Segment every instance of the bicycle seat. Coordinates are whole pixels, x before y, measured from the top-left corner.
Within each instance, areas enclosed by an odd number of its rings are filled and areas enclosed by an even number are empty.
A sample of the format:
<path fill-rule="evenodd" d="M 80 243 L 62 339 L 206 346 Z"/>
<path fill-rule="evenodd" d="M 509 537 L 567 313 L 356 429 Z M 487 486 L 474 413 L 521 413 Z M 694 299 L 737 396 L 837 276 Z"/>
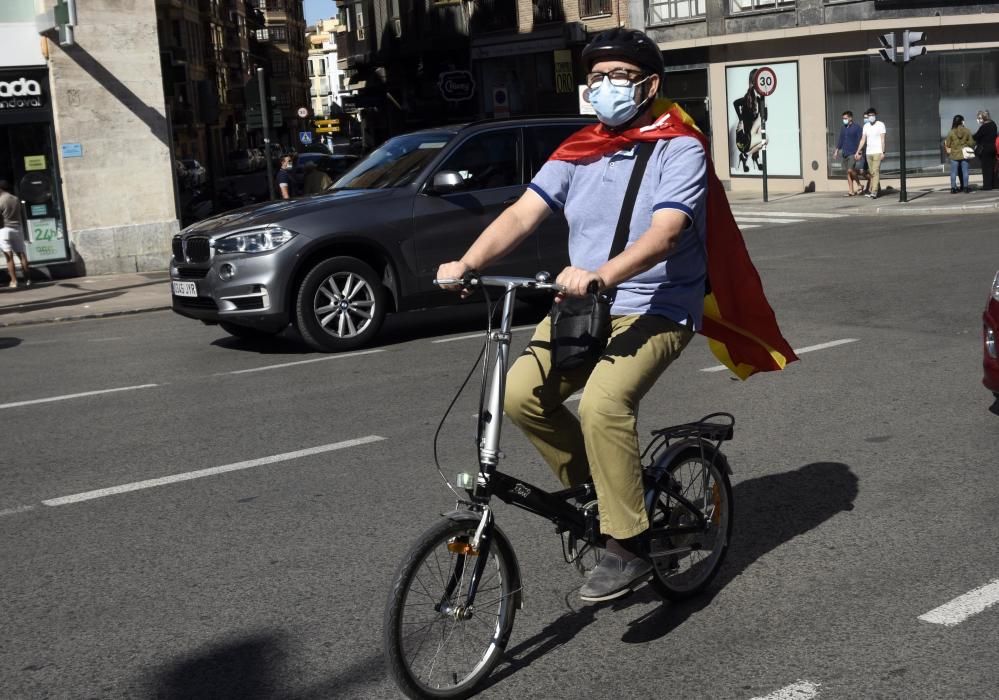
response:
<path fill-rule="evenodd" d="M 704 417 L 699 421 L 677 425 L 654 431 L 652 435 L 664 437 L 668 440 L 690 438 L 699 438 L 717 442 L 732 440 L 734 433 L 734 417 L 725 413 L 717 413 Z M 712 422 L 712 418 L 722 418 L 728 422 Z"/>

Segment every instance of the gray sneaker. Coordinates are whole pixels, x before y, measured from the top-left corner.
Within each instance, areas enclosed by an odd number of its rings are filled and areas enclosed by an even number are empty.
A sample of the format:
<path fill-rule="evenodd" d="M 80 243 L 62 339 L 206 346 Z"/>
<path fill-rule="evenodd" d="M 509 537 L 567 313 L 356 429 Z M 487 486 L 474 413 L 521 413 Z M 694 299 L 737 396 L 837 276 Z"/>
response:
<path fill-rule="evenodd" d="M 636 558 L 626 563 L 618 556 L 609 552 L 604 552 L 598 564 L 592 569 L 579 593 L 580 599 L 589 602 L 601 602 L 611 600 L 625 595 L 630 592 L 633 586 L 641 582 L 650 574 L 652 567 L 650 563 L 640 558 Z"/>

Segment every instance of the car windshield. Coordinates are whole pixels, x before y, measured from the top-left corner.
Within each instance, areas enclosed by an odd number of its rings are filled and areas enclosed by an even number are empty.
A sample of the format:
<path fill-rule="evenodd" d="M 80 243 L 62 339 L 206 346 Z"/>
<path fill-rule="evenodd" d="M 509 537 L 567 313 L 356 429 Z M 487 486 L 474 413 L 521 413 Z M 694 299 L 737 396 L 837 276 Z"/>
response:
<path fill-rule="evenodd" d="M 445 132 L 431 133 L 424 132 L 396 137 L 389 140 L 366 157 L 335 183 L 332 189 L 336 190 L 349 189 L 374 189 L 404 186 L 410 184 L 426 164 L 453 138 L 453 134 Z"/>

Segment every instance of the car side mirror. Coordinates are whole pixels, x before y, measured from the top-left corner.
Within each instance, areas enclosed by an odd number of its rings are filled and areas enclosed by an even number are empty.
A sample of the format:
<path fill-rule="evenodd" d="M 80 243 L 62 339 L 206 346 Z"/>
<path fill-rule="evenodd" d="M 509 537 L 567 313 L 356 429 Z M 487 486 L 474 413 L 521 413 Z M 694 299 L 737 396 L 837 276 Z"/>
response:
<path fill-rule="evenodd" d="M 431 191 L 436 194 L 449 194 L 462 188 L 464 184 L 464 179 L 457 171 L 443 170 L 436 173 L 433 178 L 431 186 Z"/>

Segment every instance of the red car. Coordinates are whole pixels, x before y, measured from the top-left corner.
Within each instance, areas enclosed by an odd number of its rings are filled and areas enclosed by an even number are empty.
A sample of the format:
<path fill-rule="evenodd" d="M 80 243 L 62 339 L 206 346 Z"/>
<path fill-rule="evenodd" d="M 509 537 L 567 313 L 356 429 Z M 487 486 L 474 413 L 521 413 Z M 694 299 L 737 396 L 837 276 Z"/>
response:
<path fill-rule="evenodd" d="M 996 396 L 996 401 L 991 408 L 993 412 L 999 414 L 999 271 L 997 273 L 992 286 L 991 293 L 983 318 L 984 362 L 984 375 L 983 384 Z"/>

